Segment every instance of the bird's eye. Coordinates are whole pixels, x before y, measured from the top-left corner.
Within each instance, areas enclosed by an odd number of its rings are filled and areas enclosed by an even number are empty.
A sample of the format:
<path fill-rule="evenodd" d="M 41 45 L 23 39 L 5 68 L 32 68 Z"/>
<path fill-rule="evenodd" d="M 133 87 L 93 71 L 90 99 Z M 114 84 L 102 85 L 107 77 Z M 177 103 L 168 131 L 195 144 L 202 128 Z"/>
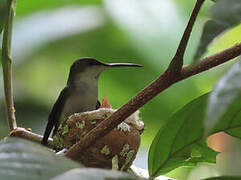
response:
<path fill-rule="evenodd" d="M 92 65 L 97 65 L 99 64 L 95 61 L 90 61 L 89 64 Z"/>

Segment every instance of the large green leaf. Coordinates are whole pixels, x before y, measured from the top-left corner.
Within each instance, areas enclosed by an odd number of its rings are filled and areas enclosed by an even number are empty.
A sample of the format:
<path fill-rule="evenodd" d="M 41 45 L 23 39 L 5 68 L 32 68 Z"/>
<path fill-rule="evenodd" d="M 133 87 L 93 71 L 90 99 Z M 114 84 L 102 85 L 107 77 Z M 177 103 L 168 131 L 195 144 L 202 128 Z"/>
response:
<path fill-rule="evenodd" d="M 48 149 L 38 144 L 25 140 L 17 138 L 8 138 L 7 141 L 2 141 L 0 144 L 0 175 L 1 179 L 14 180 L 16 179 L 21 180 L 30 180 L 49 179 L 58 180 L 67 179 L 71 180 L 80 179 L 92 180 L 99 179 L 110 179 L 121 180 L 142 179 L 123 172 L 90 168 L 81 168 L 80 164 L 72 161 L 71 160 L 61 156 L 57 156 L 56 154 L 52 152 Z"/>
<path fill-rule="evenodd" d="M 204 121 L 205 119 L 207 102 L 210 94 L 205 94 L 187 104 L 183 108 L 178 111 L 167 121 L 166 125 L 161 128 L 158 133 L 154 139 L 150 148 L 148 160 L 149 172 L 151 176 L 156 176 L 160 174 L 163 174 L 181 166 L 190 166 L 194 165 L 199 162 L 206 162 L 215 163 L 217 152 L 214 152 L 213 150 L 206 146 L 204 134 Z M 214 128 L 209 135 L 217 132 L 224 131 L 233 136 L 241 138 L 241 95 L 230 104 L 224 114 L 218 119 L 217 123 Z"/>
<path fill-rule="evenodd" d="M 89 169 L 84 168 L 82 169 L 77 169 L 71 170 L 52 179 L 50 180 L 80 180 L 80 176 L 82 180 L 113 180 L 137 180 L 137 179 L 141 180 L 141 178 L 136 177 L 126 173 L 118 171 L 107 170 L 92 168 L 87 168 Z"/>
<path fill-rule="evenodd" d="M 211 20 L 209 20 L 205 23 L 201 37 L 199 44 L 194 56 L 194 61 L 197 61 L 207 50 L 208 45 L 219 35 L 226 30 L 233 27 L 237 25 L 241 22 L 241 1 L 239 0 L 220 0 L 212 6 L 210 13 L 211 15 Z"/>
<path fill-rule="evenodd" d="M 232 106 L 230 111 L 236 113 L 240 109 L 241 111 L 241 103 L 237 100 L 234 99 L 240 99 L 241 97 L 241 57 L 229 70 L 216 84 L 212 92 L 209 97 L 208 101 L 207 112 L 207 117 L 205 121 L 204 120 L 205 126 L 205 130 L 206 134 L 209 134 L 211 130 L 212 130 L 219 120 L 224 122 L 223 126 L 224 125 L 225 127 L 225 123 L 232 123 L 227 121 L 227 117 L 221 118 L 227 110 L 230 106 Z M 232 113 L 232 117 L 233 115 L 235 119 L 235 114 Z M 234 119 L 230 119 L 231 120 L 234 124 Z M 230 118 L 231 114 L 228 114 Z M 237 111 L 234 110 L 237 109 Z"/>
<path fill-rule="evenodd" d="M 0 144 L 0 175 L 1 179 L 12 180 L 30 180 L 49 179 L 64 172 L 74 168 L 78 168 L 82 167 L 78 164 L 64 157 L 61 157 L 56 155 L 48 149 L 38 144 L 25 140 L 17 138 L 9 138 L 6 142 L 2 141 Z"/>
<path fill-rule="evenodd" d="M 166 173 L 180 166 L 190 166 L 194 165 L 198 162 L 215 162 L 215 158 L 217 153 L 207 147 L 205 142 L 202 138 L 203 132 L 203 122 L 205 111 L 205 107 L 208 94 L 206 94 L 196 99 L 189 103 L 180 110 L 173 115 L 168 121 L 165 126 L 162 127 L 156 136 L 150 148 L 148 162 L 149 168 L 149 172 L 151 176 L 155 176 Z"/>

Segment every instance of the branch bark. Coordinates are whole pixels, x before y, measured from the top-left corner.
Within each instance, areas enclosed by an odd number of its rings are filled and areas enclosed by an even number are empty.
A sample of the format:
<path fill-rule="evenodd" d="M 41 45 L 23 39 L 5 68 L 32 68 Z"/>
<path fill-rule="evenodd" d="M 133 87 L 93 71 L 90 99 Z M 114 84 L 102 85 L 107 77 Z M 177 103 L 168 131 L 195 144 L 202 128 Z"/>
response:
<path fill-rule="evenodd" d="M 9 129 L 12 130 L 16 128 L 17 126 L 15 115 L 14 103 L 13 98 L 12 78 L 12 68 L 11 49 L 12 27 L 14 14 L 15 14 L 15 9 L 16 1 L 14 0 L 8 0 L 7 3 L 7 14 L 6 21 L 4 27 L 3 34 L 2 53 L 2 62 L 3 74 L 4 84 L 5 100 Z"/>
<path fill-rule="evenodd" d="M 43 136 L 36 134 L 26 129 L 21 127 L 19 127 L 15 128 L 15 129 L 11 131 L 9 136 L 12 137 L 20 137 L 34 142 L 41 143 Z M 49 148 L 54 148 L 53 138 L 49 138 L 47 144 Z"/>
<path fill-rule="evenodd" d="M 140 108 L 154 97 L 169 87 L 173 84 L 187 78 L 212 68 L 228 61 L 240 55 L 241 55 L 241 43 L 238 43 L 230 48 L 203 59 L 195 65 L 190 65 L 183 67 L 180 75 L 173 79 L 169 69 L 166 70 L 161 76 L 140 92 L 134 97 L 121 107 L 111 116 L 103 121 L 96 127 L 87 133 L 82 139 L 69 149 L 65 155 L 70 158 L 74 160 L 79 154 L 89 147 L 99 138 L 104 136 L 137 110 Z"/>

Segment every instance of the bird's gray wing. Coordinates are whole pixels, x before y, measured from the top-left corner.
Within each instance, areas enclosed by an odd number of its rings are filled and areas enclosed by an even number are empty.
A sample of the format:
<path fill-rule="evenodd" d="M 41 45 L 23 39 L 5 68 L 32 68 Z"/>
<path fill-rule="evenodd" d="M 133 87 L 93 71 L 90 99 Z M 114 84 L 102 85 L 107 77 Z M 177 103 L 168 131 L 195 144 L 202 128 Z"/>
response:
<path fill-rule="evenodd" d="M 57 129 L 58 129 L 61 113 L 62 112 L 66 101 L 69 96 L 69 88 L 67 87 L 65 87 L 61 92 L 51 111 L 48 118 L 48 122 L 45 130 L 43 139 L 42 140 L 42 144 L 46 145 L 47 143 L 48 137 L 49 137 L 51 132 L 54 126 L 56 130 Z"/>

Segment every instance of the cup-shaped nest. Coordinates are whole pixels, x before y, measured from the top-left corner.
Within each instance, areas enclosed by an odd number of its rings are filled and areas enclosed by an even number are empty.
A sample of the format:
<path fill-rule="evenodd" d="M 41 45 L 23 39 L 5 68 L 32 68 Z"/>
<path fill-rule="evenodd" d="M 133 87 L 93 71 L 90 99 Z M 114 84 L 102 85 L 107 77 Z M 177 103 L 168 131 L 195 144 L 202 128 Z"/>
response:
<path fill-rule="evenodd" d="M 139 115 L 139 111 L 137 111 L 123 122 L 120 124 L 106 135 L 100 138 L 83 153 L 79 155 L 78 161 L 79 161 L 84 165 L 90 167 L 108 168 L 108 169 L 112 168 L 122 170 L 124 171 L 128 169 L 134 160 L 136 156 L 140 143 L 140 136 L 144 129 L 144 123 L 140 120 Z M 101 108 L 94 111 L 72 114 L 65 122 L 61 124 L 54 138 L 54 142 L 56 149 L 69 148 L 84 137 L 87 133 L 102 121 L 111 115 L 116 111 L 110 108 L 109 108 Z"/>

